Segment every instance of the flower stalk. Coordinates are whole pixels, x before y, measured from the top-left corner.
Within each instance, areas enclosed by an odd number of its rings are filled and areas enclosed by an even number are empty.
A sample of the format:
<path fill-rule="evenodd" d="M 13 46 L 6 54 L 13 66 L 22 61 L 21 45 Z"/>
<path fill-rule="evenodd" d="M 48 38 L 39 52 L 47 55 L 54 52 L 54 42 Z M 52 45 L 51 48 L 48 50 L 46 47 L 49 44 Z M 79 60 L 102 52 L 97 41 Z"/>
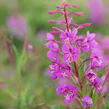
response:
<path fill-rule="evenodd" d="M 9 58 L 13 68 L 15 67 L 15 63 L 13 53 L 10 48 L 9 45 L 9 43 L 7 39 L 5 41 L 5 46 L 8 53 Z"/>
<path fill-rule="evenodd" d="M 65 103 L 69 104 L 73 103 L 75 99 L 79 105 L 80 105 L 81 109 L 85 108 L 86 109 L 91 109 L 93 104 L 93 94 L 91 94 L 93 88 L 95 94 L 101 93 L 102 91 L 102 83 L 103 83 L 101 78 L 97 76 L 97 69 L 103 68 L 103 58 L 101 54 L 99 54 L 99 47 L 98 43 L 94 40 L 95 36 L 95 34 L 88 31 L 86 37 L 77 34 L 79 30 L 91 25 L 91 23 L 87 23 L 79 25 L 74 23 L 71 16 L 74 15 L 78 16 L 82 16 L 82 12 L 72 12 L 68 13 L 67 8 L 71 9 L 77 7 L 77 5 L 68 4 L 66 1 L 63 1 L 61 5 L 55 7 L 58 9 L 51 11 L 47 12 L 50 14 L 60 14 L 64 16 L 64 22 L 63 20 L 59 22 L 60 21 L 49 20 L 49 23 L 55 23 L 59 24 L 59 26 L 63 27 L 66 29 L 62 29 L 58 27 L 52 27 L 53 31 L 50 32 L 52 33 L 47 33 L 47 37 L 48 41 L 46 45 L 46 47 L 50 50 L 46 53 L 51 62 L 51 64 L 49 68 L 50 77 L 55 80 L 56 79 L 65 79 L 70 82 L 68 83 L 70 84 L 63 83 L 59 85 L 56 91 L 57 91 L 58 95 L 64 95 L 64 99 Z M 87 53 L 91 54 L 87 57 Z M 54 38 L 58 36 L 57 40 Z M 83 87 L 87 85 L 87 88 Z M 86 62 L 89 61 L 87 65 Z M 82 106 L 81 108 L 81 104 L 82 102 Z M 86 57 L 85 59 L 83 58 Z M 86 82 L 83 81 L 85 80 Z"/>

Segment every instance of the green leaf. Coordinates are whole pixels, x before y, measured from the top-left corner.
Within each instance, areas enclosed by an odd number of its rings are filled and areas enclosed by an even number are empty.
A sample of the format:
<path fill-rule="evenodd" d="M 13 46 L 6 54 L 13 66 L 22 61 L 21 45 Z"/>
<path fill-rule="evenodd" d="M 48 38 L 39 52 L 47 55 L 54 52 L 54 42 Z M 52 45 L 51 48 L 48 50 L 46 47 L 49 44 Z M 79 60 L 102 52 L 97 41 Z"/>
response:
<path fill-rule="evenodd" d="M 26 63 L 27 59 L 27 53 L 25 52 L 21 54 L 17 61 L 16 71 L 19 76 L 20 74 L 22 70 L 22 69 Z"/>
<path fill-rule="evenodd" d="M 91 97 L 93 97 L 94 86 L 91 91 Z"/>
<path fill-rule="evenodd" d="M 13 47 L 16 59 L 19 57 L 19 53 L 15 45 L 13 45 Z"/>
<path fill-rule="evenodd" d="M 93 102 L 94 103 L 96 103 L 98 99 L 97 96 L 96 92 L 94 91 L 96 90 L 92 90 L 91 94 Z M 93 96 L 92 97 L 92 95 L 93 95 Z"/>

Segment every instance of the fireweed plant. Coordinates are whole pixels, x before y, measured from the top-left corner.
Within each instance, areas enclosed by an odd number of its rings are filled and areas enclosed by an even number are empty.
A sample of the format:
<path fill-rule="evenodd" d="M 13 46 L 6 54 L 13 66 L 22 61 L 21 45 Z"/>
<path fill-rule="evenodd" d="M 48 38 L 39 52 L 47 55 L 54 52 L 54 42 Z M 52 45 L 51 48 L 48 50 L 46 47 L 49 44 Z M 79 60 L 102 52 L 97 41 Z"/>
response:
<path fill-rule="evenodd" d="M 95 109 L 97 105 L 97 102 L 99 106 L 99 100 L 103 98 L 103 80 L 99 77 L 97 76 L 98 72 L 102 71 L 102 70 L 104 66 L 103 62 L 103 58 L 100 54 L 99 51 L 99 47 L 98 43 L 94 40 L 95 34 L 88 31 L 86 37 L 82 36 L 83 35 L 78 35 L 78 31 L 83 28 L 92 25 L 89 23 L 87 23 L 79 25 L 72 23 L 73 22 L 71 16 L 74 15 L 78 16 L 82 16 L 82 12 L 68 12 L 68 10 L 74 8 L 78 7 L 77 5 L 67 4 L 68 3 L 64 0 L 60 6 L 56 6 L 56 10 L 52 11 L 48 11 L 49 14 L 53 14 L 58 13 L 65 17 L 63 18 L 66 19 L 62 21 L 50 20 L 47 22 L 52 23 L 56 23 L 65 28 L 64 30 L 56 27 L 52 27 L 53 29 L 54 30 L 47 34 L 48 44 L 47 42 L 46 47 L 50 49 L 47 53 L 47 55 L 51 62 L 51 64 L 49 67 L 50 77 L 53 79 L 60 79 L 65 78 L 70 81 L 71 84 L 61 83 L 56 90 L 58 95 L 63 95 L 65 103 L 69 104 L 73 103 L 74 100 L 78 100 L 79 104 L 83 108 L 91 109 L 91 108 Z M 58 36 L 58 38 L 55 38 L 54 35 Z"/>

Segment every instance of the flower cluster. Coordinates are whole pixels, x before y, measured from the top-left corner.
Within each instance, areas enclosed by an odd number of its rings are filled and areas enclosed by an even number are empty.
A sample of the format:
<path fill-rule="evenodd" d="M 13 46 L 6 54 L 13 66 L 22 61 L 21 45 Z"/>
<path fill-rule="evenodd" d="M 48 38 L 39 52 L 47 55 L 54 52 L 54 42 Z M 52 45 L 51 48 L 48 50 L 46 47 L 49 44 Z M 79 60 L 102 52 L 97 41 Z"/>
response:
<path fill-rule="evenodd" d="M 60 96 L 61 95 L 63 94 L 65 98 L 64 101 L 69 104 L 72 103 L 75 98 L 77 94 L 78 88 L 77 89 L 74 85 L 70 85 L 63 84 L 59 85 L 59 87 L 57 88 L 57 92 Z"/>
<path fill-rule="evenodd" d="M 88 96 L 86 96 L 81 100 L 84 102 L 83 107 L 87 108 L 86 107 L 88 106 L 91 107 L 93 102 L 92 103 L 92 99 Z"/>
<path fill-rule="evenodd" d="M 71 81 L 71 85 L 65 84 L 64 83 L 58 86 L 57 91 L 58 94 L 60 95 L 64 95 L 65 99 L 64 101 L 69 104 L 70 103 L 72 103 L 76 97 L 80 99 L 80 100 L 83 104 L 83 107 L 87 107 L 87 106 L 91 107 L 93 103 L 91 98 L 90 95 L 83 98 L 82 99 L 83 95 L 81 93 L 84 86 L 82 83 L 82 82 L 84 79 L 89 81 L 90 87 L 95 87 L 95 89 L 97 93 L 101 91 L 102 89 L 102 82 L 100 78 L 93 72 L 97 69 L 101 69 L 103 66 L 103 59 L 101 55 L 100 57 L 98 43 L 94 40 L 95 36 L 95 34 L 88 31 L 86 37 L 83 35 L 78 35 L 78 31 L 83 28 L 91 25 L 90 24 L 90 23 L 81 24 L 81 25 L 74 24 L 71 17 L 72 15 L 81 16 L 82 14 L 82 12 L 70 12 L 70 14 L 67 10 L 68 8 L 71 9 L 74 7 L 75 9 L 77 6 L 78 5 L 67 4 L 64 0 L 60 6 L 56 6 L 57 9 L 53 11 L 50 11 L 47 13 L 52 14 L 58 13 L 64 16 L 65 20 L 63 21 L 61 21 L 49 20 L 49 23 L 53 23 L 60 24 L 58 25 L 64 27 L 64 29 L 61 29 L 57 27 L 53 27 L 53 31 L 47 34 L 48 44 L 47 42 L 46 46 L 49 50 L 47 53 L 47 55 L 51 62 L 51 64 L 49 67 L 50 76 L 53 80 L 54 79 L 60 78 L 58 79 L 64 78 L 68 79 Z M 84 75 L 80 76 L 83 71 Z M 90 54 L 89 57 L 86 55 Z M 90 62 L 86 64 L 85 63 L 85 62 Z M 85 65 L 84 66 L 84 67 L 81 66 Z M 58 35 L 59 37 L 56 36 Z M 83 58 L 86 57 L 85 59 Z"/>
<path fill-rule="evenodd" d="M 96 75 L 93 71 L 89 70 L 91 71 L 89 71 L 86 73 L 86 77 L 90 83 L 90 85 L 95 87 L 97 93 L 101 90 L 102 86 L 101 85 L 102 81 L 103 80 L 96 76 Z"/>

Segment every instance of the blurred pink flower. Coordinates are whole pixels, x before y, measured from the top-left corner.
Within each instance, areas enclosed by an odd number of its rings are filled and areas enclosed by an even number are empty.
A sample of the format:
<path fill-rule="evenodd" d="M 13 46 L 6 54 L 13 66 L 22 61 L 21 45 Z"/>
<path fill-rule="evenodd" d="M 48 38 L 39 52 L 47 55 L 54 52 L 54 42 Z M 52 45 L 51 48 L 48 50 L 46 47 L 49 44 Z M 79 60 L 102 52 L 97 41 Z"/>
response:
<path fill-rule="evenodd" d="M 109 86 L 105 85 L 103 87 L 103 93 L 105 93 L 109 90 L 108 89 L 107 87 Z"/>
<path fill-rule="evenodd" d="M 106 38 L 102 38 L 101 41 L 101 46 L 103 50 L 103 52 L 105 59 L 106 64 L 109 64 L 109 37 L 104 37 Z"/>
<path fill-rule="evenodd" d="M 83 106 L 84 108 L 89 107 L 91 107 L 93 103 L 93 102 L 90 96 L 84 96 L 86 97 L 82 98 L 83 103 L 84 102 Z"/>
<path fill-rule="evenodd" d="M 28 50 L 31 50 L 29 51 L 33 50 L 33 47 L 30 43 L 28 46 Z"/>
<path fill-rule="evenodd" d="M 104 24 L 105 22 L 106 8 L 102 1 L 103 0 L 90 0 L 88 4 L 89 11 L 90 13 L 90 17 L 91 21 L 95 24 Z"/>
<path fill-rule="evenodd" d="M 97 39 L 100 45 L 100 47 L 99 47 L 101 50 L 101 54 L 102 54 L 105 61 L 105 65 L 109 64 L 109 37 L 103 37 L 102 35 L 98 34 L 96 38 L 96 41 Z"/>
<path fill-rule="evenodd" d="M 21 16 L 9 16 L 7 23 L 9 29 L 12 34 L 18 36 L 19 39 L 23 39 L 26 33 L 27 29 L 27 25 L 25 19 Z"/>
<path fill-rule="evenodd" d="M 0 80 L 0 89 L 6 87 L 6 83 L 5 82 L 1 82 Z"/>
<path fill-rule="evenodd" d="M 109 37 L 105 37 L 101 39 L 102 47 L 102 48 L 107 49 L 109 49 Z"/>
<path fill-rule="evenodd" d="M 37 33 L 37 37 L 40 42 L 42 42 L 46 41 L 46 32 L 42 30 Z"/>

